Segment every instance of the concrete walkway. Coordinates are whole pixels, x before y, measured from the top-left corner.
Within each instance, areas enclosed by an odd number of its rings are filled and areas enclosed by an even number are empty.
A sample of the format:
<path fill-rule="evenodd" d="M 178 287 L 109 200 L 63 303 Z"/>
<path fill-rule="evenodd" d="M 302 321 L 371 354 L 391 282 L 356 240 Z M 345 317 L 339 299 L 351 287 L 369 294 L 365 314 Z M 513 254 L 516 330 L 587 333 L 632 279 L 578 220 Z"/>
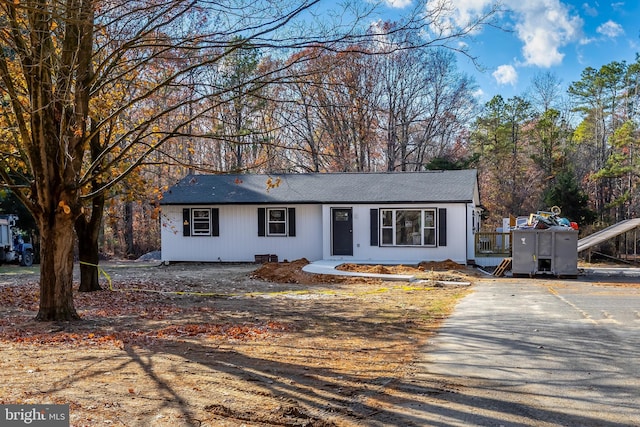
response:
<path fill-rule="evenodd" d="M 347 263 L 353 264 L 380 265 L 398 265 L 398 261 L 343 261 L 319 260 L 306 265 L 301 269 L 306 272 L 316 274 L 324 274 L 344 276 L 378 278 L 383 280 L 396 281 L 414 281 L 417 279 L 412 275 L 390 274 L 367 273 L 336 270 L 336 266 Z"/>

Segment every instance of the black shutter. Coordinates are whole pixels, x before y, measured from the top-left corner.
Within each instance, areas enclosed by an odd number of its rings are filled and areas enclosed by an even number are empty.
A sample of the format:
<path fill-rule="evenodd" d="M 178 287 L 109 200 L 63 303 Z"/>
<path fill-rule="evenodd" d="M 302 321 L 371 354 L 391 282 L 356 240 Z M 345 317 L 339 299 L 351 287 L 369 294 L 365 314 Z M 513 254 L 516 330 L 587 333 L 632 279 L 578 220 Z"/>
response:
<path fill-rule="evenodd" d="M 296 236 L 296 223 L 295 212 L 295 208 L 288 208 L 288 235 L 291 236 Z"/>
<path fill-rule="evenodd" d="M 219 228 L 219 209 L 217 208 L 212 208 L 211 211 L 212 231 L 212 236 L 219 236 L 220 231 Z"/>
<path fill-rule="evenodd" d="M 379 217 L 379 213 L 378 209 L 370 209 L 370 246 L 379 246 L 378 236 L 379 238 L 379 222 L 378 224 Z"/>
<path fill-rule="evenodd" d="M 446 208 L 440 208 L 438 211 L 438 246 L 447 246 L 447 227 L 446 212 Z"/>
<path fill-rule="evenodd" d="M 184 207 L 183 212 L 183 236 L 189 236 L 191 235 L 190 230 L 191 230 L 190 225 L 190 209 Z"/>
<path fill-rule="evenodd" d="M 264 208 L 258 208 L 258 236 L 265 236 L 266 234 L 266 209 Z"/>

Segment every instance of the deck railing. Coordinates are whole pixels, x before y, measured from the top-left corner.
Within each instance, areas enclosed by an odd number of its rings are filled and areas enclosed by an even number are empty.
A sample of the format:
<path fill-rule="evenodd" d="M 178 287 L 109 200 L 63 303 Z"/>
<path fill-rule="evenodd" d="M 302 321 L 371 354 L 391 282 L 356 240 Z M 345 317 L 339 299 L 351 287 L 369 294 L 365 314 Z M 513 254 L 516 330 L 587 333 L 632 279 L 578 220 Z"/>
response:
<path fill-rule="evenodd" d="M 510 256 L 511 252 L 512 234 L 510 233 L 488 232 L 479 232 L 475 234 L 475 253 L 476 257 Z"/>

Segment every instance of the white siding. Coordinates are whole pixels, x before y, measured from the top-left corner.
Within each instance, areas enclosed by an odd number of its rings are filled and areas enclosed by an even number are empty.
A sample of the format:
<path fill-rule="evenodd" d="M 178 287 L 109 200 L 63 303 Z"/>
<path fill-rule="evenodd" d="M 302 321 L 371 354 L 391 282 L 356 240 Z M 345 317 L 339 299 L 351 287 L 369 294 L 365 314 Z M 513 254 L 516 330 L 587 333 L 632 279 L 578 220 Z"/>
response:
<path fill-rule="evenodd" d="M 351 261 L 393 261 L 407 263 L 417 263 L 421 261 L 443 261 L 449 259 L 465 265 L 467 261 L 467 246 L 469 241 L 473 242 L 473 236 L 469 237 L 467 233 L 471 234 L 467 224 L 472 221 L 468 215 L 467 204 L 462 203 L 452 204 L 426 205 L 422 204 L 410 205 L 406 204 L 398 205 L 323 205 L 323 219 L 322 228 L 326 231 L 323 242 L 323 259 Z M 432 247 L 404 247 L 370 246 L 370 209 L 378 209 L 380 208 L 447 208 L 447 245 Z M 352 208 L 353 216 L 353 256 L 332 256 L 331 251 L 331 208 Z"/>
<path fill-rule="evenodd" d="M 253 262 L 256 254 L 277 254 L 280 261 L 285 259 L 290 261 L 304 257 L 311 261 L 322 259 L 322 246 L 321 207 L 317 205 L 279 205 L 273 207 L 296 208 L 296 237 L 258 237 L 257 205 L 188 206 L 191 208 L 206 208 L 215 207 L 219 209 L 219 224 L 220 236 L 215 237 L 207 236 L 183 236 L 182 213 L 184 206 L 164 205 L 162 211 L 162 261 L 239 262 Z"/>
<path fill-rule="evenodd" d="M 182 211 L 185 206 L 165 205 L 162 212 L 162 261 L 237 262 L 253 262 L 256 254 L 276 254 L 280 261 L 304 258 L 313 261 L 322 259 L 352 261 L 388 261 L 402 263 L 417 263 L 421 261 L 441 261 L 449 259 L 464 264 L 473 257 L 472 204 L 458 203 L 436 205 L 415 204 L 389 205 L 280 205 L 272 207 L 296 208 L 296 237 L 258 237 L 257 208 L 267 206 L 247 205 L 193 206 L 188 208 L 218 208 L 220 237 L 203 236 L 183 237 Z M 388 208 L 447 208 L 447 245 L 432 247 L 394 247 L 370 245 L 370 209 Z M 344 256 L 334 257 L 331 253 L 331 208 L 351 208 L 353 213 L 353 257 Z"/>

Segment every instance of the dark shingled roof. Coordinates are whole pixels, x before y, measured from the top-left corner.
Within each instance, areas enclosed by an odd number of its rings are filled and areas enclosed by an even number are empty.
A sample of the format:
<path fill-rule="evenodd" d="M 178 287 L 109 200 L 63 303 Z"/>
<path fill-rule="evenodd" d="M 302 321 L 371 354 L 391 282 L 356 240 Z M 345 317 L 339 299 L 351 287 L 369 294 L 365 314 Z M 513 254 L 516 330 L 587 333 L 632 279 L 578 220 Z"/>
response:
<path fill-rule="evenodd" d="M 469 202 L 474 200 L 477 178 L 476 170 L 455 170 L 451 171 L 368 173 L 278 174 L 267 175 L 247 174 L 188 175 L 165 193 L 161 204 L 168 205 L 221 204 L 270 204 L 279 203 L 298 204 L 321 203 L 353 203 L 357 204 L 378 203 Z"/>

